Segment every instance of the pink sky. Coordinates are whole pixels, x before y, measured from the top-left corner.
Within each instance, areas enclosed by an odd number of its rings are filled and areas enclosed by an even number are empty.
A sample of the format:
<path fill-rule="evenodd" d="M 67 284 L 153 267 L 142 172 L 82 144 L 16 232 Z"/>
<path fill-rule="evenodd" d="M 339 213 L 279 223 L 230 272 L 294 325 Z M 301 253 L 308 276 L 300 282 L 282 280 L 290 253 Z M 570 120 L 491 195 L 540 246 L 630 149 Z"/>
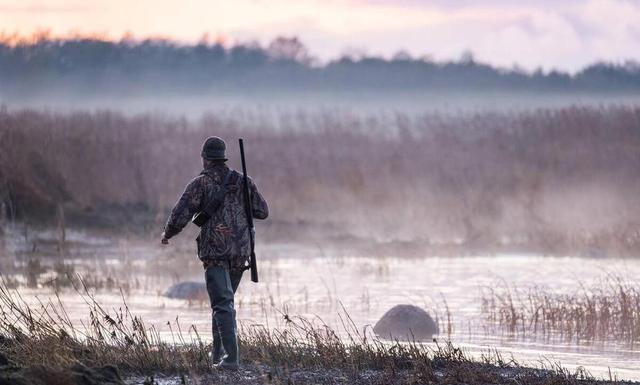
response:
<path fill-rule="evenodd" d="M 640 60 L 640 0 L 521 0 L 517 1 L 495 0 L 480 1 L 460 0 L 437 0 L 431 1 L 409 0 L 321 0 L 181 0 L 63 0 L 33 1 L 0 0 L 0 30 L 6 34 L 16 33 L 27 35 L 39 30 L 50 30 L 53 35 L 66 35 L 70 33 L 99 34 L 118 39 L 128 32 L 138 37 L 162 36 L 193 43 L 206 33 L 213 39 L 221 35 L 231 42 L 253 40 L 265 43 L 279 35 L 299 36 L 313 54 L 326 61 L 346 51 L 360 51 L 388 57 L 402 48 L 415 56 L 427 55 L 436 60 L 458 58 L 464 50 L 471 50 L 478 60 L 509 68 L 515 63 L 527 69 L 553 67 L 573 71 L 596 60 L 620 62 L 626 59 Z"/>

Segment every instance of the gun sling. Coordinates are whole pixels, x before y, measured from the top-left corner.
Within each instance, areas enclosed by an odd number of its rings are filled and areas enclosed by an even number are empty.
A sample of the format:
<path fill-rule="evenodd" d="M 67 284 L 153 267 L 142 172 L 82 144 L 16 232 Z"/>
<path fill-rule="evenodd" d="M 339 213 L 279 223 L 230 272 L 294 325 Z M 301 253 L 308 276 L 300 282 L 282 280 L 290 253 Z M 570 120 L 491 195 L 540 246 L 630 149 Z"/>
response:
<path fill-rule="evenodd" d="M 229 170 L 225 176 L 219 190 L 213 195 L 205 207 L 202 211 L 194 215 L 191 222 L 199 227 L 203 226 L 213 215 L 222 203 L 226 194 L 227 193 L 233 171 Z"/>

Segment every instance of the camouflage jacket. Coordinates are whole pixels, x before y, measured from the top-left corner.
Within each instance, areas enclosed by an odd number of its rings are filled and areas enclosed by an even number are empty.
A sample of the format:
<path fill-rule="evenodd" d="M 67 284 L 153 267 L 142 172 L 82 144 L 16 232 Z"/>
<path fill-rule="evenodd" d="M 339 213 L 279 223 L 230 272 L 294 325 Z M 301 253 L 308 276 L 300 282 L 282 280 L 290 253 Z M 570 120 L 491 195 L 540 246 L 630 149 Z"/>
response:
<path fill-rule="evenodd" d="M 201 227 L 199 235 L 196 240 L 198 248 L 198 255 L 205 267 L 214 264 L 229 264 L 232 269 L 242 269 L 250 257 L 250 249 L 249 230 L 247 222 L 243 191 L 243 179 L 242 175 L 223 164 L 211 165 L 205 169 L 187 185 L 182 195 L 172 210 L 164 229 L 167 240 L 176 235 L 191 221 L 193 215 L 201 211 L 207 204 L 212 196 L 219 191 L 227 173 L 232 172 L 227 184 L 228 190 L 221 205 L 207 222 Z M 257 219 L 265 219 L 268 215 L 268 207 L 266 201 L 258 191 L 254 183 L 249 178 L 249 188 L 252 205 L 253 217 Z"/>

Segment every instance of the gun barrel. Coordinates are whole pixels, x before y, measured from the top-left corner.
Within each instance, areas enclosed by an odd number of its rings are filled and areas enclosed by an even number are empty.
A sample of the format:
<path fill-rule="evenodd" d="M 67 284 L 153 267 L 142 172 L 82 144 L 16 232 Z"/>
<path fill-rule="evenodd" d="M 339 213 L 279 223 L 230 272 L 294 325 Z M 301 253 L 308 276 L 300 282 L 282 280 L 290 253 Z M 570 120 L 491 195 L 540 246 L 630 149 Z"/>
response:
<path fill-rule="evenodd" d="M 251 280 L 254 282 L 258 282 L 258 278 L 257 263 L 255 253 L 254 227 L 253 220 L 253 213 L 250 196 L 248 178 L 245 156 L 243 140 L 241 137 L 239 143 L 243 175 L 243 185 L 245 205 L 250 242 L 250 258 Z"/>

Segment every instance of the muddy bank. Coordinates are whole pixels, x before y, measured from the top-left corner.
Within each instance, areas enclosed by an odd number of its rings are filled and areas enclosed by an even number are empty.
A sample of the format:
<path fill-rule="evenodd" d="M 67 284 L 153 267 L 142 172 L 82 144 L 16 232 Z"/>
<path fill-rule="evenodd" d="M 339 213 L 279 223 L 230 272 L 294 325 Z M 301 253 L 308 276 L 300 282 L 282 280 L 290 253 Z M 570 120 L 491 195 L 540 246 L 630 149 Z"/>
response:
<path fill-rule="evenodd" d="M 47 367 L 46 365 L 36 364 L 26 367 L 21 367 L 14 364 L 7 356 L 0 352 L 0 385 L 107 385 L 125 385 L 117 368 L 109 365 L 101 367 L 88 367 L 79 362 L 65 369 Z"/>
<path fill-rule="evenodd" d="M 201 369 L 197 372 L 164 374 L 159 370 L 150 374 L 148 369 L 139 371 L 134 368 L 128 368 L 123 371 L 112 365 L 90 367 L 78 361 L 65 368 L 55 368 L 40 364 L 36 364 L 23 367 L 16 365 L 7 348 L 11 342 L 5 339 L 0 354 L 0 385 L 56 385 L 60 384 L 79 385 L 135 385 L 232 384 L 244 385 L 255 384 L 345 384 L 366 385 L 424 384 L 466 384 L 470 385 L 523 383 L 533 385 L 562 385 L 587 384 L 600 385 L 610 384 L 623 385 L 638 385 L 637 382 L 602 381 L 591 378 L 586 372 L 581 371 L 571 374 L 565 371 L 524 368 L 513 362 L 502 362 L 495 364 L 468 361 L 460 357 L 442 358 L 426 361 L 415 359 L 389 365 L 383 365 L 378 369 L 356 368 L 344 369 L 345 362 L 336 361 L 333 369 L 329 356 L 322 367 L 315 365 L 311 367 L 268 364 L 254 361 L 244 361 L 239 372 L 231 372 Z"/>
<path fill-rule="evenodd" d="M 238 373 L 222 372 L 214 372 L 197 375 L 183 375 L 127 376 L 123 382 L 128 385 L 148 384 L 167 385 L 198 384 L 244 385 L 257 384 L 287 384 L 377 385 L 424 384 L 441 384 L 454 385 L 458 384 L 477 385 L 493 384 L 564 385 L 605 385 L 609 384 L 624 385 L 635 385 L 639 383 L 614 381 L 602 381 L 578 375 L 561 374 L 553 371 L 518 367 L 501 367 L 477 363 L 459 365 L 452 362 L 442 362 L 434 365 L 433 372 L 429 375 L 421 374 L 409 369 L 395 370 L 391 368 L 383 370 L 369 370 L 351 371 L 339 369 L 288 368 L 284 367 L 274 368 L 259 364 L 245 364 Z M 410 366 L 418 363 L 406 363 Z"/>
<path fill-rule="evenodd" d="M 326 384 L 379 385 L 424 384 L 499 384 L 562 385 L 566 384 L 597 385 L 613 384 L 620 385 L 637 385 L 637 383 L 613 381 L 600 381 L 576 376 L 560 375 L 551 371 L 523 368 L 502 368 L 489 365 L 473 364 L 462 366 L 442 363 L 428 376 L 418 374 L 409 369 L 399 370 L 363 370 L 355 372 L 336 369 L 271 368 L 260 364 L 247 364 L 238 372 L 218 372 L 213 369 L 210 373 L 186 375 L 182 374 L 175 375 L 153 374 L 142 375 L 120 374 L 117 368 L 110 366 L 91 368 L 78 363 L 67 369 L 55 369 L 40 365 L 21 368 L 4 366 L 0 367 L 0 385 L 139 385 L 172 385 L 195 384 L 247 385 L 258 384 Z"/>

